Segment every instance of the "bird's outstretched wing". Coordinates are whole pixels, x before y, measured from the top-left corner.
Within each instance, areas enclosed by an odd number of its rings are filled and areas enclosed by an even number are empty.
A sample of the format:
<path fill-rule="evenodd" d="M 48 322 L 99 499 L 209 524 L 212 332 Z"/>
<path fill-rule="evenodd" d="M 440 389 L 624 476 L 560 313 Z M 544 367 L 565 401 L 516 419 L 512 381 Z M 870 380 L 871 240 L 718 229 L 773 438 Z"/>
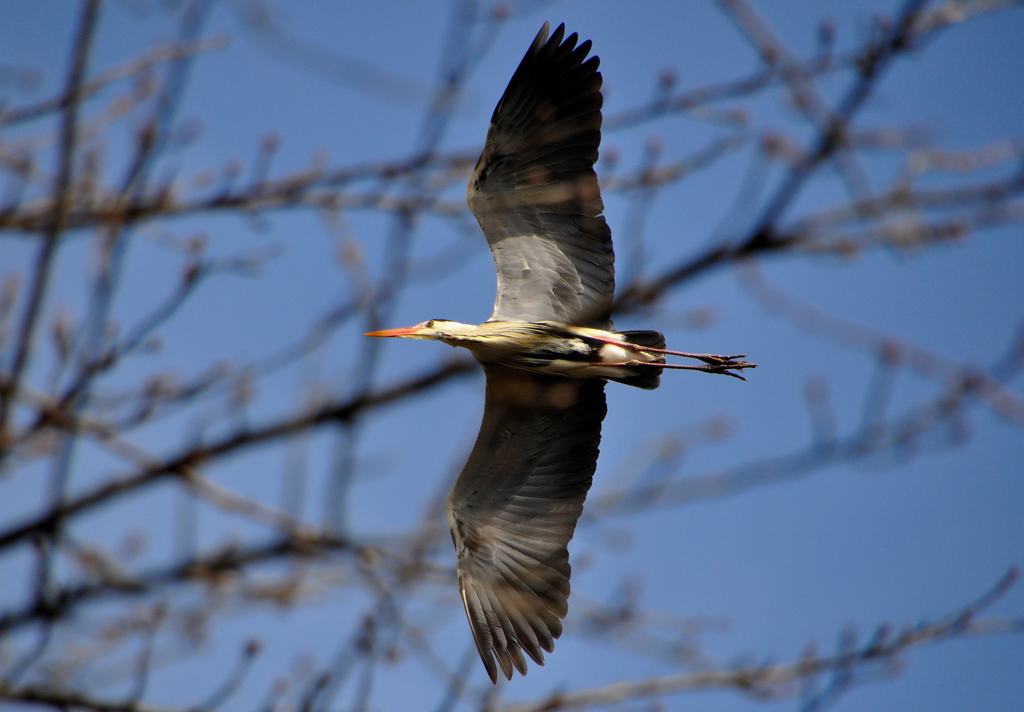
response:
<path fill-rule="evenodd" d="M 485 408 L 479 436 L 467 463 L 447 500 L 447 515 L 457 553 L 457 569 L 462 598 L 476 644 L 492 682 L 497 680 L 498 666 L 508 680 L 514 668 L 524 675 L 527 669 L 523 653 L 543 665 L 543 651 L 551 652 L 568 609 L 570 567 L 567 550 L 595 472 L 602 423 L 606 410 L 603 379 L 573 379 L 545 376 L 500 366 L 485 366 L 487 379 Z"/>
<path fill-rule="evenodd" d="M 491 320 L 552 321 L 607 329 L 614 290 L 614 259 L 610 231 L 602 214 L 603 206 L 594 169 L 601 135 L 602 80 L 598 56 L 587 58 L 592 43 L 586 40 L 578 46 L 575 32 L 563 41 L 564 25 L 560 25 L 549 38 L 546 22 L 513 76 L 492 117 L 484 149 L 468 186 L 467 200 L 488 241 L 497 270 L 497 296 Z"/>

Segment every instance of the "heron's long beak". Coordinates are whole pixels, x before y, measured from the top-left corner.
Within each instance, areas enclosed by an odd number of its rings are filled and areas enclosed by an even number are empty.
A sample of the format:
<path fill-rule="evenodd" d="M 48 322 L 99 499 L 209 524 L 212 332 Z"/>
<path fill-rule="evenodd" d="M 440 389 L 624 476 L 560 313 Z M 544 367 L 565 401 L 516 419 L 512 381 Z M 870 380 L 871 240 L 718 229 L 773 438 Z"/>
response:
<path fill-rule="evenodd" d="M 418 331 L 422 328 L 421 324 L 412 326 L 387 330 L 371 332 L 364 334 L 365 336 L 372 337 L 403 337 L 416 335 Z"/>

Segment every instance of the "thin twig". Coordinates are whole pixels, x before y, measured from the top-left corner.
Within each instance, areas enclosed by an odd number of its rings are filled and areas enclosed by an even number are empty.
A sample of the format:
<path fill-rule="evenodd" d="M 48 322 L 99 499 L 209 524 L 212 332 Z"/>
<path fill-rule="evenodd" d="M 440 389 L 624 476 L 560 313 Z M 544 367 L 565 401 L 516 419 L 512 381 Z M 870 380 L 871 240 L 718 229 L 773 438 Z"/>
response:
<path fill-rule="evenodd" d="M 64 94 L 68 97 L 62 113 L 56 179 L 53 190 L 52 206 L 32 272 L 32 276 L 22 320 L 15 339 L 14 356 L 10 370 L 0 382 L 0 463 L 7 453 L 9 419 L 24 369 L 32 350 L 35 332 L 52 271 L 53 261 L 69 210 L 76 152 L 78 116 L 81 105 L 80 94 L 87 67 L 90 48 L 95 32 L 101 0 L 86 0 L 83 6 Z"/>

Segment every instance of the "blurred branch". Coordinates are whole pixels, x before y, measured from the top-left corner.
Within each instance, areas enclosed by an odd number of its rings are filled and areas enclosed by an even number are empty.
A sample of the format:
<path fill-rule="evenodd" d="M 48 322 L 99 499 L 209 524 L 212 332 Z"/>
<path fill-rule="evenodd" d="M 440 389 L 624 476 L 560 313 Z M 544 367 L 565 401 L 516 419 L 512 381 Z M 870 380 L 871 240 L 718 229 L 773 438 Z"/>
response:
<path fill-rule="evenodd" d="M 36 533 L 49 531 L 57 521 L 68 519 L 126 493 L 136 491 L 172 476 L 181 476 L 189 469 L 254 445 L 286 437 L 315 427 L 349 421 L 372 409 L 393 403 L 442 382 L 476 372 L 475 364 L 466 358 L 449 363 L 433 371 L 374 393 L 368 393 L 340 403 L 328 403 L 308 412 L 259 427 L 234 433 L 208 445 L 198 445 L 134 473 L 110 478 L 109 482 L 88 493 L 72 499 L 39 517 L 0 534 L 0 549 L 6 548 Z"/>
<path fill-rule="evenodd" d="M 827 315 L 809 305 L 798 301 L 772 285 L 753 267 L 742 272 L 742 282 L 767 308 L 788 318 L 804 330 L 839 344 L 875 355 L 882 355 L 888 364 L 905 366 L 924 376 L 943 384 L 959 384 L 965 393 L 977 398 L 999 416 L 1020 426 L 1024 426 L 1024 399 L 979 367 L 954 363 L 949 359 L 898 338 L 881 333 L 875 330 Z M 1011 351 L 1019 349 L 1016 342 L 1011 345 Z"/>
<path fill-rule="evenodd" d="M 62 95 L 20 108 L 0 109 L 0 127 L 9 126 L 40 119 L 56 111 L 66 111 L 73 101 L 81 104 L 114 84 L 141 74 L 157 65 L 204 53 L 219 51 L 228 45 L 228 39 L 223 36 L 183 43 L 174 43 L 153 49 L 118 66 L 105 71 L 80 86 L 77 93 L 73 95 L 66 91 Z"/>
<path fill-rule="evenodd" d="M 778 66 L 784 83 L 797 109 L 804 114 L 818 131 L 828 131 L 828 126 L 836 124 L 837 118 L 820 95 L 810 76 L 801 71 L 799 63 L 789 52 L 773 29 L 762 20 L 746 0 L 719 0 L 719 4 L 757 49 L 763 62 L 770 66 Z M 857 200 L 870 206 L 871 186 L 863 167 L 844 141 L 832 153 L 830 157 L 852 196 Z"/>
<path fill-rule="evenodd" d="M 241 606 L 294 607 L 346 585 L 360 608 L 332 659 L 295 672 L 293 689 L 281 678 L 271 686 L 264 709 L 372 708 L 387 667 L 409 661 L 422 667 L 441 693 L 438 712 L 479 704 L 495 710 L 501 687 L 482 693 L 468 682 L 478 662 L 471 646 L 459 660 L 438 632 L 458 603 L 444 516 L 444 493 L 458 468 L 442 465 L 420 516 L 394 533 L 353 536 L 345 526 L 345 507 L 362 470 L 360 428 L 384 406 L 402 404 L 478 371 L 470 359 L 431 362 L 421 373 L 375 388 L 382 347 L 377 340 L 342 341 L 341 326 L 373 328 L 390 319 L 401 295 L 419 280 L 439 280 L 484 248 L 473 220 L 458 196 L 480 150 L 439 151 L 469 76 L 518 8 L 456 1 L 444 42 L 438 80 L 414 143 L 400 159 L 328 167 L 325 157 L 286 173 L 282 139 L 268 134 L 252 157 L 179 178 L 176 151 L 199 131 L 177 119 L 193 58 L 226 46 L 225 38 L 202 39 L 210 0 L 160 5 L 178 23 L 177 40 L 89 78 L 86 67 L 99 1 L 84 3 L 64 89 L 46 100 L 0 111 L 0 127 L 38 132 L 0 147 L 0 176 L 8 181 L 0 211 L 0 237 L 38 251 L 23 288 L 12 274 L 0 295 L 0 455 L 22 483 L 32 481 L 35 466 L 70 474 L 71 454 L 57 445 L 82 440 L 81 480 L 34 510 L 16 505 L 0 533 L 0 552 L 32 569 L 0 615 L 1 700 L 15 704 L 121 712 L 194 712 L 219 709 L 245 683 L 261 644 L 250 640 L 195 707 L 161 708 L 145 704 L 150 674 L 166 663 L 167 636 L 199 644 L 204 630 Z M 633 210 L 617 231 L 637 239 L 662 190 L 717 162 L 749 153 L 754 164 L 725 225 L 714 234 L 726 238 L 644 279 L 644 254 L 620 262 L 618 315 L 656 307 L 688 280 L 757 255 L 850 255 L 863 248 L 930 249 L 974 231 L 1024 222 L 1024 171 L 1017 137 L 958 152 L 937 149 L 920 128 L 858 126 L 856 119 L 896 59 L 918 49 L 936 32 L 980 13 L 1019 3 L 984 0 L 906 3 L 895 22 L 877 18 L 854 51 L 834 53 L 832 29 L 823 23 L 816 54 L 801 60 L 746 0 L 718 0 L 756 52 L 760 67 L 736 79 L 678 91 L 674 74 L 662 73 L 649 100 L 605 117 L 604 130 L 648 127 L 669 116 L 704 122 L 714 133 L 692 152 L 666 157 L 659 137 L 649 138 L 645 155 L 620 172 L 614 149 L 603 152 L 602 192 L 625 195 Z M 748 270 L 739 275 L 761 303 L 810 333 L 873 358 L 855 427 L 843 432 L 824 377 L 806 383 L 811 442 L 780 456 L 748 455 L 739 466 L 676 479 L 693 448 L 728 435 L 725 418 L 712 419 L 640 443 L 612 492 L 591 495 L 582 522 L 590 523 L 806 476 L 837 464 L 909 459 L 923 448 L 959 443 L 968 410 L 980 404 L 1015 425 L 1024 424 L 1024 399 L 1006 384 L 1024 367 L 1024 333 L 987 364 L 964 363 L 801 303 Z M 167 229 L 156 242 L 183 256 L 179 280 L 123 310 L 112 308 L 123 256 L 142 226 L 228 214 L 262 228 L 264 213 L 292 209 L 316 212 L 340 246 L 342 286 L 293 338 L 263 345 L 240 366 L 223 359 L 206 368 L 185 361 L 186 378 L 164 361 L 150 371 L 138 356 L 157 353 L 156 341 L 177 337 L 172 348 L 190 348 L 187 311 L 222 308 L 206 279 L 224 272 L 252 274 L 274 251 L 207 259 L 205 235 L 181 240 Z M 688 690 L 730 689 L 760 700 L 798 696 L 804 711 L 820 710 L 873 672 L 891 676 L 904 650 L 961 637 L 1024 632 L 1024 621 L 978 617 L 1017 577 L 1013 571 L 984 597 L 940 621 L 892 631 L 882 625 L 867 643 L 844 632 L 832 655 L 809 651 L 791 662 L 717 669 L 681 620 L 646 609 L 626 584 L 609 605 L 580 601 L 566 631 L 693 672 L 560 694 L 500 710 L 558 710 L 617 704 Z M 419 101 L 402 79 L 289 34 L 263 2 L 242 0 L 233 8 L 277 55 L 365 90 Z M 118 549 L 93 523 L 127 516 L 139 493 L 160 482 L 185 503 L 173 534 L 179 548 L 136 560 L 152 523 L 142 521 Z M 301 475 L 280 508 L 218 484 L 224 462 L 269 446 L 301 453 L 285 460 L 281 476 Z M 61 244 L 89 240 L 97 264 L 63 266 L 87 275 L 85 314 L 52 308 L 52 365 L 34 353 Z M 778 95 L 792 103 L 811 126 L 805 144 L 751 122 L 747 105 Z M 834 166 L 847 188 L 831 206 L 797 209 L 823 166 Z M 895 413 L 898 379 L 906 370 L 939 383 L 931 397 Z M 381 214 L 387 227 L 361 242 L 345 221 L 356 210 Z M 83 106 L 133 76 L 137 86 L 83 122 Z M 205 527 L 208 513 L 218 525 L 242 523 L 244 536 L 214 541 Z M 307 496 L 307 463 L 325 457 L 322 494 Z M 870 185 L 878 158 L 904 166 L 890 184 Z M 280 384 L 298 373 L 298 413 L 281 405 Z M 439 222 L 455 238 L 412 249 Z M 90 678 L 94 657 L 111 656 L 107 677 Z M 51 147 L 58 168 L 52 177 L 36 165 Z M 326 525 L 307 518 L 308 503 L 324 504 Z M 124 119 L 131 128 L 128 142 L 112 137 L 111 126 Z M 109 684 L 124 684 L 127 700 L 99 696 Z M 832 105 L 832 83 L 852 79 Z M 184 431 L 193 435 L 178 447 L 165 447 Z M 335 442 L 304 437 L 327 430 Z M 112 170 L 105 151 L 126 161 Z M 210 249 L 229 249 L 230 234 Z"/>
<path fill-rule="evenodd" d="M 67 586 L 54 592 L 52 606 L 44 611 L 34 606 L 7 612 L 0 617 L 0 632 L 9 633 L 41 620 L 58 620 L 72 616 L 76 607 L 84 603 L 124 596 L 141 597 L 175 585 L 191 583 L 207 584 L 216 589 L 216 584 L 230 579 L 231 575 L 240 573 L 247 567 L 278 560 L 320 559 L 333 552 L 350 551 L 358 555 L 375 555 L 372 548 L 346 541 L 329 532 L 312 533 L 307 530 L 301 539 L 283 536 L 247 546 L 225 545 L 183 561 L 130 575 L 104 576 L 94 581 Z"/>
<path fill-rule="evenodd" d="M 820 129 L 807 150 L 789 169 L 785 177 L 744 237 L 737 242 L 716 245 L 676 266 L 669 268 L 646 283 L 628 286 L 616 299 L 618 311 L 631 311 L 656 302 L 669 288 L 715 268 L 744 259 L 756 254 L 771 254 L 789 245 L 779 234 L 777 223 L 815 171 L 824 161 L 842 148 L 849 126 L 894 58 L 913 49 L 914 24 L 926 0 L 909 0 L 904 6 L 893 26 L 880 40 L 869 42 L 858 61 L 858 75 L 839 102 L 826 124 Z"/>
<path fill-rule="evenodd" d="M 825 399 L 824 384 L 818 382 L 811 395 L 814 436 L 808 446 L 793 453 L 763 458 L 713 473 L 651 483 L 641 483 L 608 493 L 591 493 L 581 523 L 585 523 L 608 516 L 623 516 L 640 511 L 729 496 L 748 489 L 798 479 L 831 466 L 867 461 L 871 458 L 888 455 L 900 463 L 918 451 L 924 434 L 948 423 L 956 436 L 956 422 L 970 404 L 978 400 L 979 391 L 996 387 L 1005 392 L 1002 382 L 1011 379 L 1024 368 L 1024 332 L 1016 335 L 1003 356 L 995 360 L 986 373 L 974 369 L 955 371 L 948 377 L 940 377 L 944 387 L 939 396 L 886 419 L 881 412 L 866 411 L 861 424 L 845 435 L 836 434 L 830 411 L 822 406 Z M 891 366 L 899 363 L 897 345 L 879 344 L 878 358 L 881 365 Z M 1001 413 L 1005 408 L 1001 398 L 996 402 Z M 1015 407 L 1019 399 L 1013 399 L 1007 407 Z"/>
<path fill-rule="evenodd" d="M 41 706 L 62 709 L 76 709 L 93 710 L 97 712 L 206 712 L 204 711 L 153 705 L 133 700 L 118 701 L 97 697 L 85 692 L 79 692 L 32 685 L 10 687 L 0 682 L 0 698 L 10 703 Z"/>
<path fill-rule="evenodd" d="M 333 48 L 321 47 L 290 32 L 276 19 L 272 7 L 261 0 L 245 0 L 234 4 L 234 8 L 241 26 L 248 31 L 258 47 L 280 61 L 338 84 L 388 102 L 422 107 L 429 99 L 428 88 L 414 81 L 387 71 L 372 63 L 343 54 Z"/>
<path fill-rule="evenodd" d="M 262 644 L 256 639 L 250 639 L 243 648 L 237 666 L 207 698 L 192 709 L 209 710 L 216 710 L 235 693 L 250 671 L 252 664 L 261 652 Z"/>
<path fill-rule="evenodd" d="M 781 695 L 789 696 L 788 686 L 803 679 L 842 670 L 849 670 L 875 663 L 891 664 L 900 655 L 914 648 L 944 642 L 951 639 L 1024 632 L 1024 619 L 978 618 L 978 614 L 990 606 L 1016 582 L 1020 572 L 1014 567 L 992 589 L 976 601 L 935 622 L 906 627 L 894 635 L 889 633 L 887 626 L 881 626 L 878 634 L 863 645 L 834 656 L 809 655 L 793 661 L 735 670 L 713 670 L 650 678 L 635 682 L 621 682 L 572 693 L 556 693 L 535 703 L 503 705 L 497 708 L 500 712 L 555 712 L 613 705 L 628 701 L 679 693 L 718 689 L 730 689 L 752 697 L 773 699 Z"/>
<path fill-rule="evenodd" d="M 83 5 L 64 94 L 68 98 L 64 105 L 61 120 L 57 175 L 52 194 L 51 208 L 39 230 L 43 235 L 32 273 L 22 320 L 14 340 L 14 354 L 9 371 L 0 380 L 0 463 L 7 449 L 10 412 L 32 349 L 36 328 L 52 271 L 52 267 L 60 236 L 66 227 L 66 220 L 69 211 L 75 159 L 80 93 L 100 7 L 100 0 L 87 0 Z"/>

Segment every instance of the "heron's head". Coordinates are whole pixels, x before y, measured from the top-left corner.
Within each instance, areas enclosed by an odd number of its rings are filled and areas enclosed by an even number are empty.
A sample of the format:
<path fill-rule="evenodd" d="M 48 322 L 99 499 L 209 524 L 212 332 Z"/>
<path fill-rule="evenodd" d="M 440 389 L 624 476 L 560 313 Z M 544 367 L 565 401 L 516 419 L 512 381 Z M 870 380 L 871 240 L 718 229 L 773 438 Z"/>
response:
<path fill-rule="evenodd" d="M 476 330 L 475 326 L 447 320 L 434 319 L 413 326 L 382 331 L 370 332 L 364 335 L 374 337 L 397 337 L 430 340 L 458 340 Z"/>

